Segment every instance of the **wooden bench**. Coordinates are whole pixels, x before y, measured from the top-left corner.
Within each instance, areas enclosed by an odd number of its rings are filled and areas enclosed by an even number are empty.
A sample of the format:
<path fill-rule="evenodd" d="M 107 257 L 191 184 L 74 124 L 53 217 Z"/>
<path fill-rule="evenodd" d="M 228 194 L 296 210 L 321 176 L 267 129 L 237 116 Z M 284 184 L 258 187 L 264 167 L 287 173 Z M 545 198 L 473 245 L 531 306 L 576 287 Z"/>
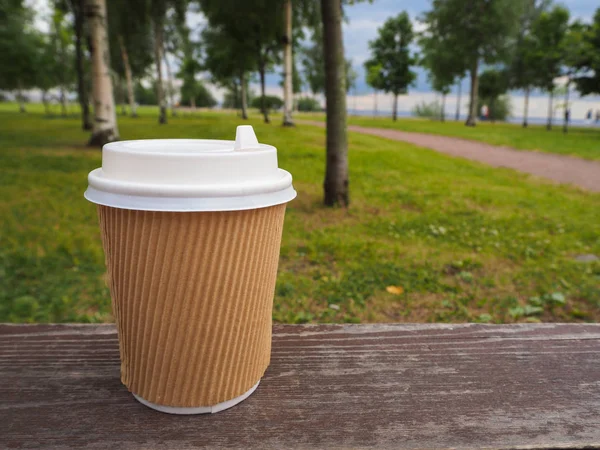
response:
<path fill-rule="evenodd" d="M 136 402 L 119 381 L 119 356 L 114 325 L 0 325 L 0 448 L 58 448 L 163 449 L 208 447 L 267 448 L 587 448 L 600 448 L 600 324 L 536 324 L 497 326 L 475 325 L 397 325 L 333 325 L 311 326 L 278 325 L 274 327 L 272 363 L 256 393 L 235 408 L 214 415 L 172 416 L 156 412 Z"/>

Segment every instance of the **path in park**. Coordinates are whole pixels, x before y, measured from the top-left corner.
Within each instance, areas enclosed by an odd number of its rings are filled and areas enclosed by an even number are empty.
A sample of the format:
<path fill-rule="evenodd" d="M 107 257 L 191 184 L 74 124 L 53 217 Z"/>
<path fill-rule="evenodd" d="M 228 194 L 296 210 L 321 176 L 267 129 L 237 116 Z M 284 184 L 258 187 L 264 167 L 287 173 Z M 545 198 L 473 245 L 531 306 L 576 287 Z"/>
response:
<path fill-rule="evenodd" d="M 492 166 L 509 168 L 552 180 L 559 183 L 568 183 L 595 192 L 600 192 L 600 162 L 569 156 L 538 152 L 519 150 L 506 147 L 496 146 L 480 142 L 451 137 L 386 129 L 349 125 L 348 129 L 355 132 L 382 137 L 393 140 L 406 142 L 443 153 L 484 163 Z M 324 127 L 326 123 L 315 121 L 297 121 L 299 123 Z"/>

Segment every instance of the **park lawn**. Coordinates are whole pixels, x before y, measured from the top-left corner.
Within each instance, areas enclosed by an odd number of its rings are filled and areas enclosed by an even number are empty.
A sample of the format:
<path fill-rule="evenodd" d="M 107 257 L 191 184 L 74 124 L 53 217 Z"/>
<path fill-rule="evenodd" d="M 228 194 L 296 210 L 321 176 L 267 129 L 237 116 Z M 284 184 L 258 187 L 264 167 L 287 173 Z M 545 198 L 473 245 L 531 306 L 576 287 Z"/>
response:
<path fill-rule="evenodd" d="M 551 131 L 546 130 L 545 126 L 537 125 L 531 125 L 526 129 L 517 124 L 501 123 L 479 122 L 476 127 L 466 127 L 463 122 L 448 121 L 444 122 L 415 118 L 400 118 L 395 122 L 390 118 L 349 116 L 348 124 L 369 127 L 395 129 L 403 131 L 416 132 L 448 136 L 484 142 L 495 145 L 511 147 L 516 149 L 536 151 L 576 156 L 587 159 L 600 160 L 600 126 L 595 128 L 577 127 L 570 127 L 568 133 L 564 134 L 562 130 L 562 123 L 556 123 Z M 297 119 L 315 120 L 324 121 L 324 114 L 299 114 Z"/>
<path fill-rule="evenodd" d="M 353 204 L 348 210 L 322 207 L 325 130 L 311 126 L 284 128 L 275 123 L 266 126 L 254 115 L 251 121 L 261 141 L 278 146 L 280 166 L 292 172 L 299 197 L 288 205 L 273 314 L 277 322 L 433 322 L 596 321 L 600 319 L 600 262 L 576 262 L 576 255 L 600 254 L 600 196 L 565 186 L 558 186 L 505 169 L 496 169 L 402 143 L 350 133 L 350 183 Z M 78 116 L 46 118 L 40 113 L 19 114 L 0 110 L 0 288 L 0 322 L 109 322 L 112 318 L 95 206 L 83 200 L 87 173 L 101 164 L 101 152 L 84 146 L 89 134 L 80 130 Z M 171 118 L 168 125 L 158 126 L 154 109 L 147 109 L 138 120 L 119 116 L 121 138 L 210 138 L 233 139 L 238 118 L 231 114 L 207 112 Z"/>

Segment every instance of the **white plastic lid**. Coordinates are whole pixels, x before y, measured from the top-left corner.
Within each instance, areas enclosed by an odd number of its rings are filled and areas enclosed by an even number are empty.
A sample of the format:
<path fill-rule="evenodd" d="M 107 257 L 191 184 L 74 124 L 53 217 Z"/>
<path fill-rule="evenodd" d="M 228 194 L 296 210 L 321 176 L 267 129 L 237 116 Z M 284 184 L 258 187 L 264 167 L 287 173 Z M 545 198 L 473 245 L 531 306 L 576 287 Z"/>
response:
<path fill-rule="evenodd" d="M 261 208 L 289 202 L 296 196 L 290 173 L 278 168 L 276 147 L 259 143 L 251 125 L 237 126 L 236 141 L 176 139 L 122 141 L 106 144 L 102 152 L 102 167 L 94 170 L 88 176 L 89 187 L 83 196 L 93 203 L 124 209 L 156 211 L 223 211 Z"/>

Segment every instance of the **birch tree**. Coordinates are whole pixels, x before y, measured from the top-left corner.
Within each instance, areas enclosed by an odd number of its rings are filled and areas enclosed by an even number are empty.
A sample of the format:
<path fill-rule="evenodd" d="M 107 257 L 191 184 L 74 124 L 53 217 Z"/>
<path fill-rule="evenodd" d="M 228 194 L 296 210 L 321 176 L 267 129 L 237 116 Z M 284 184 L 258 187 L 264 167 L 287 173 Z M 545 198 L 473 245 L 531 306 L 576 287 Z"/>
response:
<path fill-rule="evenodd" d="M 119 139 L 114 101 L 112 81 L 110 74 L 110 58 L 105 0 L 86 0 L 85 9 L 85 15 L 89 25 L 92 74 L 92 85 L 94 112 L 91 137 L 89 141 L 89 146 L 100 146 Z"/>

